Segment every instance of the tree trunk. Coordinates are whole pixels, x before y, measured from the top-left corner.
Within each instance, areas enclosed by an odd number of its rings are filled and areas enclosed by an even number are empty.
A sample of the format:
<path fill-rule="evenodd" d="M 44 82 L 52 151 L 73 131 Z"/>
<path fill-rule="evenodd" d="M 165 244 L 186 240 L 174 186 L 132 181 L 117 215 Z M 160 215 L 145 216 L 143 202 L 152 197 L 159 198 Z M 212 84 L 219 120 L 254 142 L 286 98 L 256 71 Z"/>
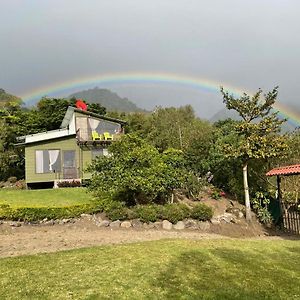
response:
<path fill-rule="evenodd" d="M 244 189 L 245 197 L 246 215 L 246 220 L 249 222 L 251 222 L 251 215 L 250 198 L 249 194 L 248 179 L 248 173 L 247 171 L 248 167 L 248 163 L 245 163 L 243 167 L 243 177 Z"/>

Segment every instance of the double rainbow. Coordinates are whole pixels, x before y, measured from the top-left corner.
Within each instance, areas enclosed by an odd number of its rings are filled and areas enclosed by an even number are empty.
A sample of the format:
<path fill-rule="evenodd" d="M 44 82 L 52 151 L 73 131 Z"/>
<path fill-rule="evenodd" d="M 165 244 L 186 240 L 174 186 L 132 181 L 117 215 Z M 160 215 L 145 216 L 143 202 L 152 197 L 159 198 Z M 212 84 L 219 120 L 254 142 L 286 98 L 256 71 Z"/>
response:
<path fill-rule="evenodd" d="M 26 103 L 30 103 L 44 96 L 54 96 L 60 94 L 65 94 L 72 91 L 93 86 L 101 86 L 139 84 L 144 84 L 171 85 L 184 87 L 199 90 L 203 92 L 219 93 L 220 87 L 221 85 L 232 94 L 238 96 L 244 92 L 251 93 L 240 88 L 234 87 L 226 83 L 222 83 L 201 78 L 170 73 L 148 72 L 127 72 L 125 73 L 108 73 L 106 74 L 74 79 L 53 85 L 43 87 L 33 90 L 26 94 L 21 95 L 22 100 Z M 300 114 L 295 112 L 291 109 L 277 101 L 274 107 L 278 111 L 280 116 L 288 119 L 289 122 L 295 126 L 300 126 Z"/>

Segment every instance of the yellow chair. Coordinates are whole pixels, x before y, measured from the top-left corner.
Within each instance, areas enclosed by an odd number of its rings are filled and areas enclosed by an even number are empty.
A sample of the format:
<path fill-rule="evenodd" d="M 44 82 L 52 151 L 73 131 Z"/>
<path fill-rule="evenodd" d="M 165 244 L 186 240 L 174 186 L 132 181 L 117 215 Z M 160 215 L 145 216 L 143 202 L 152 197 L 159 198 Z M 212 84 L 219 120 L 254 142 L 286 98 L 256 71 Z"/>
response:
<path fill-rule="evenodd" d="M 94 141 L 101 140 L 101 135 L 99 135 L 96 131 L 92 131 L 92 140 Z"/>
<path fill-rule="evenodd" d="M 112 136 L 109 132 L 105 132 L 103 133 L 104 139 L 105 140 L 113 140 L 113 134 Z"/>

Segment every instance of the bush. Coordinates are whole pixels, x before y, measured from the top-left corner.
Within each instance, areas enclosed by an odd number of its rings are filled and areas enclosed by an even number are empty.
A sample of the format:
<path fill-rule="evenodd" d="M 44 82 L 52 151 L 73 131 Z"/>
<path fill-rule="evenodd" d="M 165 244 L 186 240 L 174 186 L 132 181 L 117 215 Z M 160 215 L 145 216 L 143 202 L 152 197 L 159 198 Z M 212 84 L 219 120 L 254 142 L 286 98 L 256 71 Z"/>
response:
<path fill-rule="evenodd" d="M 135 214 L 136 218 L 138 218 L 143 222 L 149 223 L 150 222 L 154 222 L 160 219 L 161 217 L 162 211 L 162 207 L 164 206 L 158 205 L 137 205 L 134 209 Z"/>
<path fill-rule="evenodd" d="M 65 180 L 67 181 L 61 181 L 57 183 L 57 186 L 61 188 L 68 187 L 79 187 L 81 186 L 81 182 L 79 180 L 75 180 L 69 181 Z"/>
<path fill-rule="evenodd" d="M 4 219 L 26 221 L 36 221 L 41 220 L 45 218 L 52 219 L 57 219 L 77 217 L 84 213 L 95 213 L 100 211 L 100 207 L 95 203 L 91 203 L 93 204 L 78 205 L 66 207 L 32 207 L 12 208 L 8 205 L 0 205 L 0 219 Z"/>
<path fill-rule="evenodd" d="M 190 217 L 194 219 L 196 219 L 202 221 L 206 221 L 211 219 L 213 215 L 213 211 L 211 207 L 209 207 L 206 205 L 202 203 L 199 203 L 192 208 Z"/>
<path fill-rule="evenodd" d="M 269 208 L 270 200 L 267 194 L 266 194 L 262 192 L 256 192 L 255 197 L 252 198 L 251 201 L 253 208 L 256 213 L 258 218 L 260 221 L 261 222 L 265 224 L 270 224 L 274 221 L 273 220 L 271 213 L 269 212 Z"/>
<path fill-rule="evenodd" d="M 163 205 L 163 209 L 162 218 L 167 220 L 174 224 L 175 223 L 189 217 L 190 215 L 190 209 L 187 205 L 183 204 L 168 204 L 164 206 Z"/>

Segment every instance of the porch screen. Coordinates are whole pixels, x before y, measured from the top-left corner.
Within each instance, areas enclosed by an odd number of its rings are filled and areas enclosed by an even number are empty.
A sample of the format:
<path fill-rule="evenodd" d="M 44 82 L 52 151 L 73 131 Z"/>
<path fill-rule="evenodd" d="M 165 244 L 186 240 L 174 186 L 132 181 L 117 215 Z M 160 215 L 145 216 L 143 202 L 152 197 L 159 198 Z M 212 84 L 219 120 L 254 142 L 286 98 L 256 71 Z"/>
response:
<path fill-rule="evenodd" d="M 61 157 L 60 150 L 36 150 L 35 156 L 36 166 L 36 173 L 41 173 L 60 172 L 61 170 Z"/>
<path fill-rule="evenodd" d="M 100 156 L 109 156 L 108 150 L 105 148 L 101 148 L 103 149 L 93 149 L 92 152 L 92 159 L 95 159 Z"/>

